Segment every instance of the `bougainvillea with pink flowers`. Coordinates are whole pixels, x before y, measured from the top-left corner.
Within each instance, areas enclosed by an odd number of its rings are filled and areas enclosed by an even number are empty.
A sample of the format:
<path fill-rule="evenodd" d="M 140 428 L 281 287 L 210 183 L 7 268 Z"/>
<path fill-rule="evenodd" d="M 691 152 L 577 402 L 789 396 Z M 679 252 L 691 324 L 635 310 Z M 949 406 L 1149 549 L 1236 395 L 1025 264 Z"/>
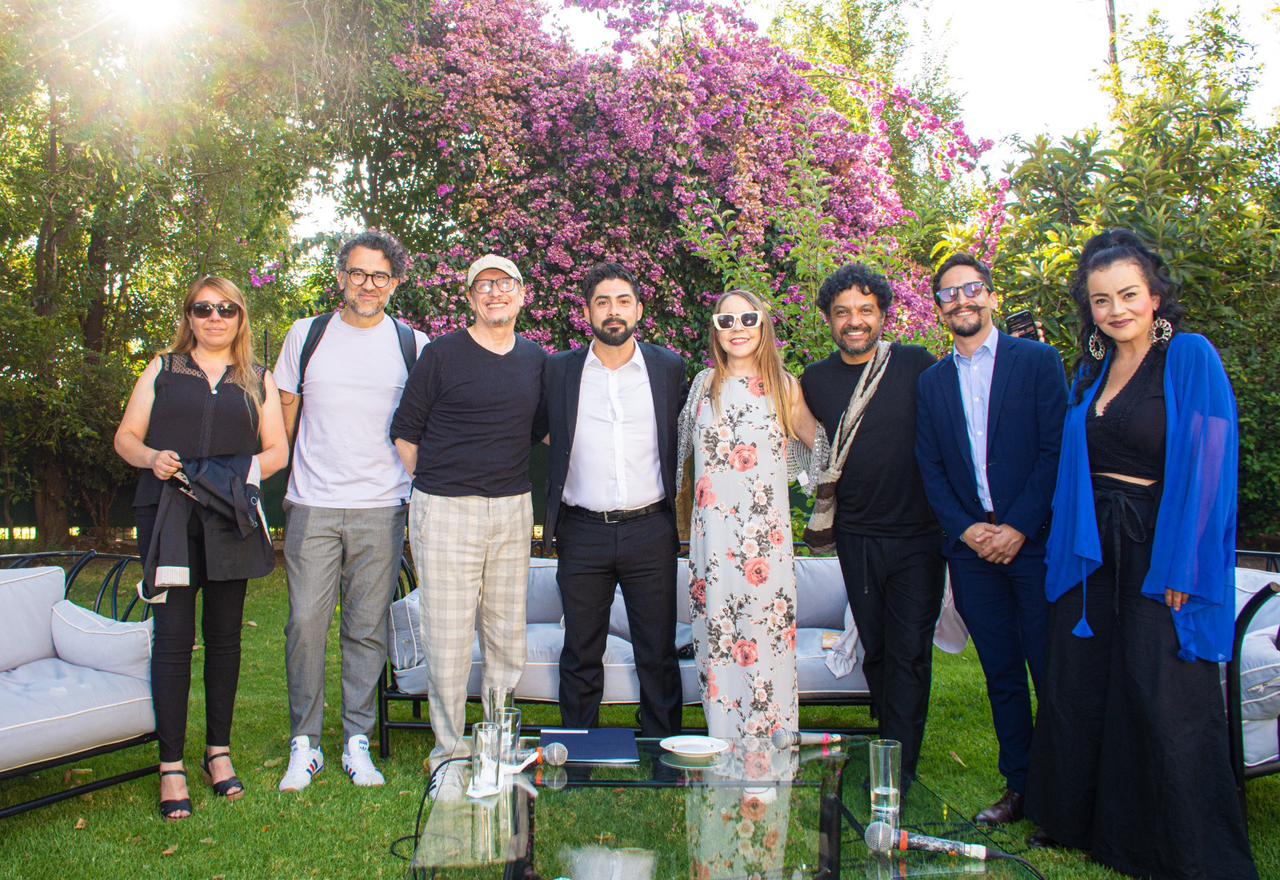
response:
<path fill-rule="evenodd" d="M 934 324 L 925 269 L 902 254 L 893 231 L 906 217 L 890 167 L 891 148 L 883 118 L 887 107 L 910 116 L 912 131 L 928 139 L 946 175 L 971 169 L 986 145 L 973 143 L 959 124 L 947 125 L 906 90 L 851 78 L 849 88 L 864 110 L 857 122 L 836 111 L 811 81 L 813 67 L 772 43 L 736 9 L 710 0 L 567 0 L 567 4 L 603 14 L 618 40 L 599 52 L 581 52 L 546 25 L 548 8 L 537 0 L 439 0 L 425 20 L 409 21 L 414 45 L 393 60 L 403 80 L 403 104 L 395 120 L 396 162 L 416 168 L 435 235 L 430 247 L 417 255 L 401 306 L 432 334 L 464 325 L 468 311 L 460 283 L 469 259 L 488 250 L 511 257 L 525 274 L 529 297 L 521 332 L 552 349 L 572 348 L 587 339 L 577 284 L 590 266 L 605 259 L 622 262 L 636 274 L 646 309 L 641 331 L 646 339 L 699 359 L 704 352 L 707 303 L 725 288 L 724 258 L 757 275 L 776 304 L 807 310 L 816 280 L 797 271 L 796 244 L 822 249 L 829 264 L 864 258 L 892 277 L 898 303 L 891 327 L 909 337 Z M 796 216 L 821 216 L 808 238 L 790 226 Z M 796 185 L 805 173 L 813 186 Z"/>

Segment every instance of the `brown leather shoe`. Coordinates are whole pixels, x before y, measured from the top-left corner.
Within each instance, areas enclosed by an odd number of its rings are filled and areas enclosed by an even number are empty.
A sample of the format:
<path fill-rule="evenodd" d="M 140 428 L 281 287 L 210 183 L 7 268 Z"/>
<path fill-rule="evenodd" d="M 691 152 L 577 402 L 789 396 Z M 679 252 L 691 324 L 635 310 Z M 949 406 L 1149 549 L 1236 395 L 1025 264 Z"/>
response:
<path fill-rule="evenodd" d="M 1038 830 L 1027 838 L 1026 843 L 1029 848 L 1036 849 L 1061 849 L 1066 847 L 1050 836 L 1043 830 Z"/>
<path fill-rule="evenodd" d="M 996 803 L 977 814 L 974 821 L 981 825 L 998 825 L 1014 822 L 1023 818 L 1023 795 L 1006 788 L 1003 795 Z"/>

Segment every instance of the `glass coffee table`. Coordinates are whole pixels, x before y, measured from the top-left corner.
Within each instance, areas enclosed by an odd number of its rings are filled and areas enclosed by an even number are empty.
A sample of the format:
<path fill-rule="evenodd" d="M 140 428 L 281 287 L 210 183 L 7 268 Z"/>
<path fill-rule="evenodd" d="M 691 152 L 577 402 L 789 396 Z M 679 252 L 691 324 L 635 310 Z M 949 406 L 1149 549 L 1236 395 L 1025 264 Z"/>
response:
<path fill-rule="evenodd" d="M 498 795 L 477 802 L 465 796 L 469 764 L 463 759 L 447 765 L 435 801 L 423 796 L 411 865 L 412 876 L 426 878 L 496 878 L 530 880 L 728 880 L 732 878 L 860 878 L 939 877 L 984 874 L 993 878 L 1033 878 L 1038 875 L 1018 861 L 973 859 L 914 851 L 886 856 L 871 852 L 863 837 L 870 822 L 867 739 L 857 738 L 833 750 L 814 747 L 779 751 L 764 744 L 735 743 L 710 766 L 693 766 L 662 750 L 656 739 L 638 739 L 639 764 L 530 767 Z M 900 818 L 903 831 L 992 847 L 983 831 L 951 808 L 922 782 L 916 781 L 903 794 Z"/>

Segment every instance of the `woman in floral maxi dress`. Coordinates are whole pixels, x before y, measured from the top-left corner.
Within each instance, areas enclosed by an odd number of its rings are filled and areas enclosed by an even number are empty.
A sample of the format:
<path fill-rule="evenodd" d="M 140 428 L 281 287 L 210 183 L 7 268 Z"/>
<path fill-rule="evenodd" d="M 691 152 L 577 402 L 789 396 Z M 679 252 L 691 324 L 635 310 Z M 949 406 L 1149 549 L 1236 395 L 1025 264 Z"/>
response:
<path fill-rule="evenodd" d="M 796 655 L 796 594 L 788 484 L 813 444 L 823 440 L 794 378 L 784 371 L 775 342 L 772 322 L 762 302 L 746 291 L 731 291 L 720 298 L 713 315 L 711 349 L 716 366 L 697 375 L 681 419 L 682 455 L 693 454 L 694 503 L 690 548 L 690 583 L 693 635 L 708 733 L 727 739 L 768 738 L 777 729 L 795 729 L 798 722 Z"/>

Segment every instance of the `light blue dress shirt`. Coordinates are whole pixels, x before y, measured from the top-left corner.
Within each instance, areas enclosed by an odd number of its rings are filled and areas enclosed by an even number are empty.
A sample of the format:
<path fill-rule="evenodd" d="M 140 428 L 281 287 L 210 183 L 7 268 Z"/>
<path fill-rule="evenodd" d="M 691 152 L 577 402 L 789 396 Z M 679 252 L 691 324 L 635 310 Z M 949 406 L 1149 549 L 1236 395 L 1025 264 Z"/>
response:
<path fill-rule="evenodd" d="M 971 357 L 965 357 L 953 348 L 953 354 L 958 376 L 960 395 L 964 410 L 979 499 L 985 510 L 994 511 L 986 471 L 988 442 L 989 405 L 999 331 L 993 326 L 982 344 Z"/>

